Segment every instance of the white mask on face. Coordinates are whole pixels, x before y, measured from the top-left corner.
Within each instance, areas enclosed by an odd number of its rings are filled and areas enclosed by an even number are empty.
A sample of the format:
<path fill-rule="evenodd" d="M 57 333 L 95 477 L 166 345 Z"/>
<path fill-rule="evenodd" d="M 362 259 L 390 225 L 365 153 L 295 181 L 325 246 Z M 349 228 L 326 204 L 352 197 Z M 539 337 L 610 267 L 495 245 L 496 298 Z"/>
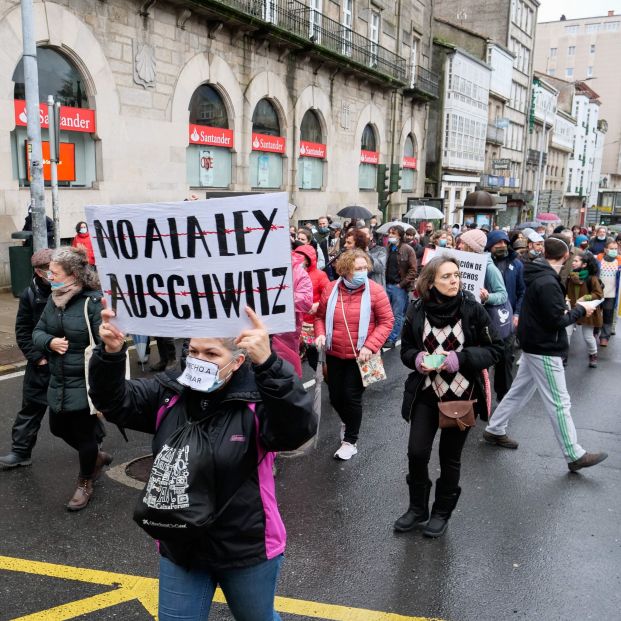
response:
<path fill-rule="evenodd" d="M 227 380 L 220 378 L 219 372 L 229 366 L 234 361 L 232 360 L 220 369 L 218 365 L 212 362 L 200 360 L 200 359 L 188 356 L 186 360 L 186 366 L 183 373 L 177 380 L 177 382 L 194 390 L 206 393 L 212 392 L 222 387 Z"/>

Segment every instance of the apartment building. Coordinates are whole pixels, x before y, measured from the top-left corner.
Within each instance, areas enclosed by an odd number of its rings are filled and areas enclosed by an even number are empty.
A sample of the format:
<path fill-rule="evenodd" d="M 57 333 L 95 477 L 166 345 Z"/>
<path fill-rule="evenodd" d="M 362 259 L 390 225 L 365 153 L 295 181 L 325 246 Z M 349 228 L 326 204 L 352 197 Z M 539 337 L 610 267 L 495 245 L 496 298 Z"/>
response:
<path fill-rule="evenodd" d="M 588 85 L 599 94 L 598 116 L 607 122 L 608 130 L 603 137 L 602 153 L 601 180 L 607 191 L 621 190 L 621 115 L 618 110 L 621 99 L 621 81 L 619 77 L 619 60 L 621 56 L 621 14 L 611 9 L 606 15 L 577 19 L 568 19 L 559 14 L 560 20 L 538 23 L 535 51 L 535 69 L 543 73 L 570 81 L 588 81 Z M 563 11 L 562 3 L 559 3 L 559 12 Z M 574 161 L 574 177 L 576 164 Z"/>
<path fill-rule="evenodd" d="M 504 108 L 502 126 L 506 127 L 503 145 L 499 147 L 498 158 L 506 168 L 501 169 L 513 187 L 504 188 L 499 192 L 507 202 L 506 218 L 508 222 L 514 222 L 526 215 L 534 188 L 525 186 L 524 175 L 526 166 L 525 155 L 531 94 L 535 29 L 539 4 L 536 0 L 474 0 L 466 2 L 462 0 L 436 0 L 434 7 L 435 16 L 479 33 L 508 49 L 513 57 L 510 98 Z"/>

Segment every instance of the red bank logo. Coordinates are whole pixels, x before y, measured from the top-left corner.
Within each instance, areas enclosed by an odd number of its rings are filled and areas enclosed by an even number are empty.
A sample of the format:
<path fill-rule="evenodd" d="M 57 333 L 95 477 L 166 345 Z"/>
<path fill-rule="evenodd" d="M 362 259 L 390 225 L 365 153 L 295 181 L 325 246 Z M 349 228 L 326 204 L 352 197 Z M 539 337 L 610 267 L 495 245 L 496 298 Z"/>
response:
<path fill-rule="evenodd" d="M 252 149 L 256 151 L 272 152 L 275 153 L 284 154 L 286 149 L 286 142 L 284 137 L 264 135 L 263 134 L 253 133 L 252 136 Z"/>
<path fill-rule="evenodd" d="M 416 157 L 412 157 L 404 156 L 403 159 L 403 164 L 402 164 L 404 168 L 415 169 L 417 168 L 417 159 Z"/>
<path fill-rule="evenodd" d="M 361 150 L 360 155 L 360 159 L 361 163 L 372 164 L 379 164 L 379 153 L 365 150 Z"/>
<path fill-rule="evenodd" d="M 60 129 L 64 131 L 72 131 L 88 133 L 94 133 L 96 130 L 95 117 L 95 110 L 82 108 L 76 108 L 65 106 L 60 106 Z M 23 100 L 14 100 L 15 122 L 17 126 L 27 126 L 27 119 L 26 102 Z M 49 127 L 49 120 L 47 104 L 40 103 L 39 106 L 39 115 L 41 128 L 45 129 Z"/>
<path fill-rule="evenodd" d="M 305 141 L 300 141 L 300 146 L 299 153 L 301 157 L 311 157 L 323 159 L 326 157 L 327 150 L 326 145 L 318 143 L 309 142 Z"/>
<path fill-rule="evenodd" d="M 229 129 L 218 128 L 193 124 L 189 124 L 189 140 L 190 144 L 194 144 L 225 147 L 228 148 L 233 148 L 234 140 L 233 135 L 233 131 Z"/>

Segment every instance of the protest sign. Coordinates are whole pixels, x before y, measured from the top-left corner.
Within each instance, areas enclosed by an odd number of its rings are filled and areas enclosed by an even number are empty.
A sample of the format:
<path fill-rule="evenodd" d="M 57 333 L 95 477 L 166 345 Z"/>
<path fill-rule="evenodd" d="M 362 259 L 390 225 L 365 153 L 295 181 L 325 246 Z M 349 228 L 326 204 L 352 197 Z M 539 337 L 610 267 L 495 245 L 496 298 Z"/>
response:
<path fill-rule="evenodd" d="M 473 294 L 480 303 L 480 290 L 484 286 L 484 282 L 487 264 L 487 254 L 482 254 L 451 249 L 430 248 L 426 248 L 422 260 L 423 266 L 432 258 L 436 256 L 449 256 L 457 259 L 460 265 L 460 269 L 462 289 Z"/>
<path fill-rule="evenodd" d="M 270 334 L 295 330 L 290 241 L 288 230 L 288 200 L 285 192 L 194 201 L 97 206 L 87 206 L 85 211 L 103 292 L 118 316 L 115 323 L 125 334 L 144 334 L 173 337 L 232 337 L 250 325 L 244 308 L 249 305 L 261 317 Z"/>

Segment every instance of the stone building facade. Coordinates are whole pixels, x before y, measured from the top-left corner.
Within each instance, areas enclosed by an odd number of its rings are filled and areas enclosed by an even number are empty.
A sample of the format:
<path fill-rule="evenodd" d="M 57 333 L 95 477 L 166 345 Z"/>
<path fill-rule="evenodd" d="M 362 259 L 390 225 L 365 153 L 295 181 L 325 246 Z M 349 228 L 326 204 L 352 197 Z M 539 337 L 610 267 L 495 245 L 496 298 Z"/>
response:
<path fill-rule="evenodd" d="M 202 196 L 236 192 L 286 191 L 296 208 L 294 220 L 313 220 L 353 202 L 378 211 L 374 172 L 380 163 L 403 167 L 402 190 L 392 194 L 387 216 L 403 213 L 408 195 L 423 196 L 424 174 L 427 102 L 437 97 L 437 81 L 430 71 L 431 41 L 431 1 L 389 4 L 383 0 L 304 3 L 280 0 L 161 1 L 129 0 L 58 0 L 35 3 L 36 35 L 41 58 L 64 59 L 76 79 L 55 93 L 65 102 L 67 119 L 60 138 L 74 164 L 60 190 L 61 238 L 71 237 L 85 205 L 180 200 L 192 193 Z M 21 229 L 30 198 L 26 171 L 25 126 L 20 96 L 21 18 L 18 0 L 0 0 L 0 223 L 0 286 L 8 283 L 7 256 L 11 232 Z M 46 209 L 51 216 L 51 197 L 46 190 Z M 39 90 L 43 102 L 50 93 Z"/>

